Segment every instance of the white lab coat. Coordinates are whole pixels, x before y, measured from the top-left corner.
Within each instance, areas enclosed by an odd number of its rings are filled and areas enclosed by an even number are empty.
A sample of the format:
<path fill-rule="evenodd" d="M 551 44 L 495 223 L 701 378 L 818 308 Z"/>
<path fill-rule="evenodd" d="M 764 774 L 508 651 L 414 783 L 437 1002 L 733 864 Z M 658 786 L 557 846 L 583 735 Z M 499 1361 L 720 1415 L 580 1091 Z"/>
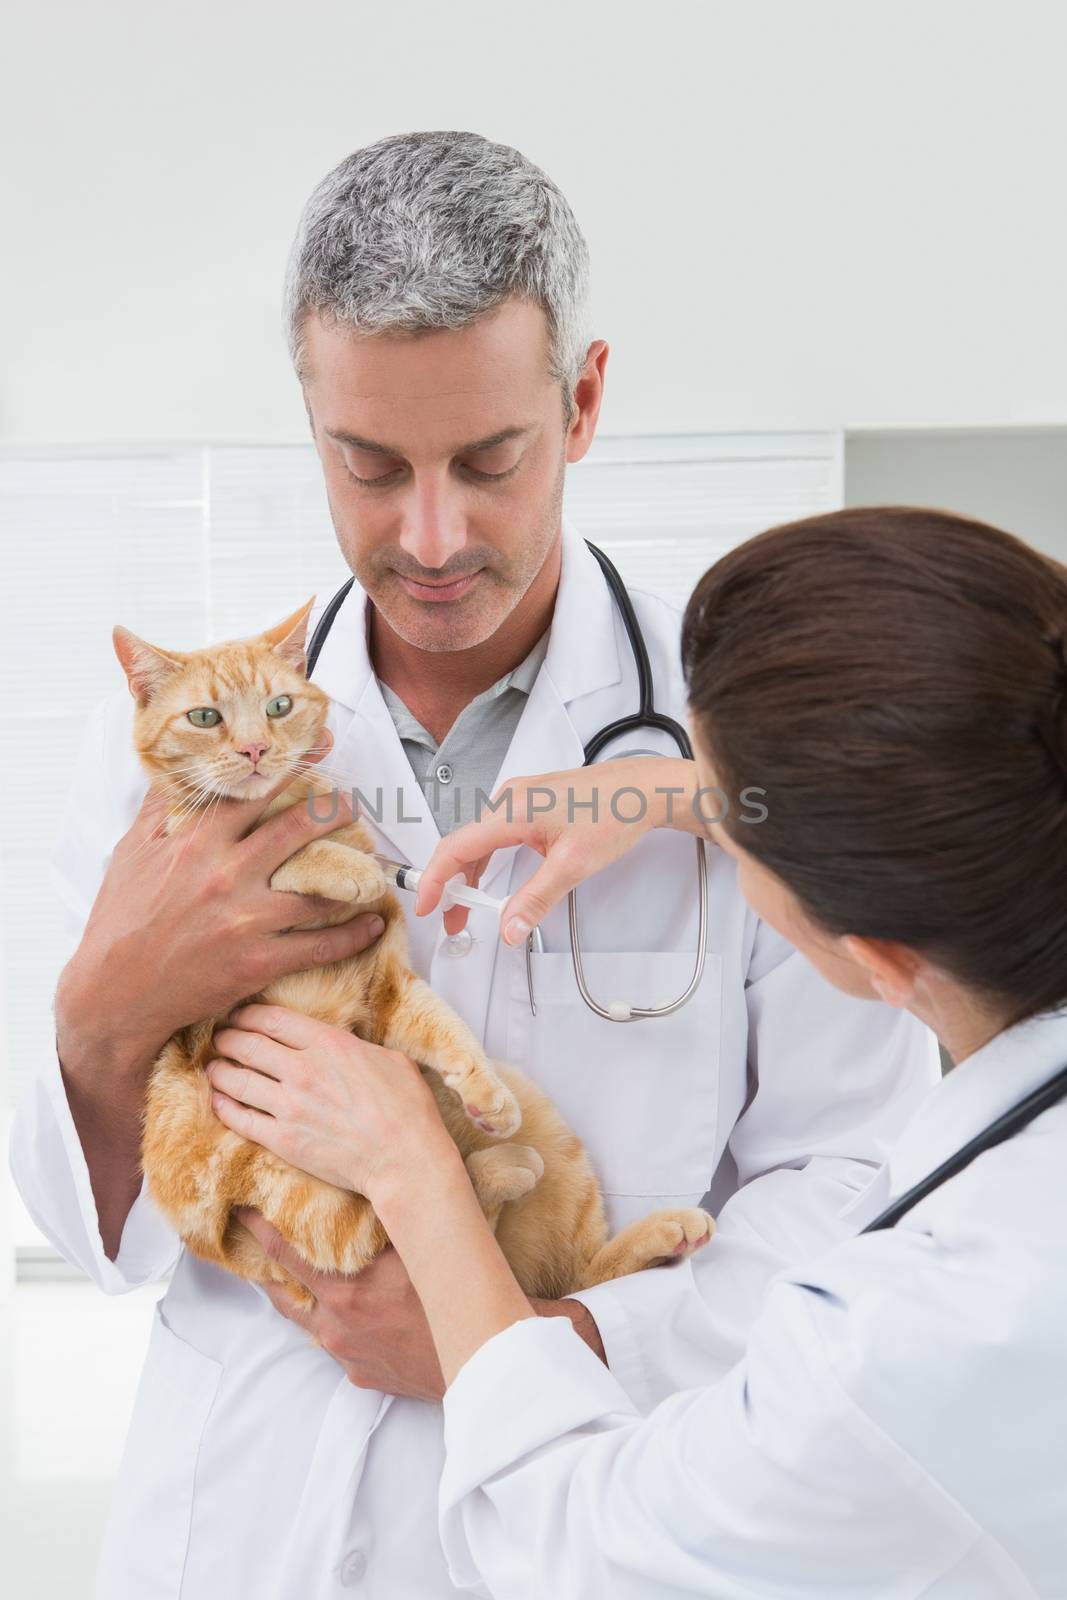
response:
<path fill-rule="evenodd" d="M 414 964 L 498 1055 L 519 1064 L 551 1093 L 590 1149 L 616 1227 L 660 1205 L 697 1204 L 711 1185 L 718 1203 L 742 1185 L 698 1265 L 632 1277 L 585 1293 L 619 1380 L 640 1408 L 737 1360 L 762 1284 L 780 1266 L 833 1234 L 842 1201 L 857 1192 L 939 1070 L 934 1038 L 911 1018 L 840 996 L 743 904 L 731 860 L 709 848 L 710 930 L 708 966 L 696 998 L 671 1019 L 622 1025 L 595 1019 L 574 990 L 563 907 L 545 921 L 546 952 L 533 957 L 538 1016 L 529 1014 L 522 952 L 503 948 L 492 927 L 472 916 L 473 947 L 455 954 L 435 918 L 410 921 Z M 360 1390 L 256 1289 L 185 1252 L 144 1191 L 130 1213 L 115 1262 L 103 1255 L 88 1175 L 54 1056 L 42 1061 L 14 1126 L 13 1171 L 30 1213 L 61 1252 L 114 1294 L 175 1271 L 155 1322 L 101 1559 L 99 1600 L 325 1600 L 354 1590 L 375 1600 L 419 1600 L 453 1594 L 436 1530 L 436 1492 L 444 1455 L 440 1408 Z M 635 672 L 622 626 L 595 563 L 574 531 L 566 528 L 561 582 L 547 657 L 525 707 L 500 777 L 580 766 L 583 740 L 636 704 Z M 693 840 L 661 832 L 580 892 L 588 978 L 599 995 L 651 1002 L 680 992 L 690 976 L 696 928 Z M 314 676 L 331 697 L 332 771 L 370 797 L 383 787 L 382 847 L 423 865 L 439 837 L 380 694 L 366 650 L 364 599 L 357 586 L 340 609 Z M 79 759 L 54 872 L 78 937 L 115 842 L 128 829 L 146 786 L 131 749 L 129 696 L 120 689 L 91 722 Z M 647 640 L 661 708 L 684 718 L 676 610 L 640 592 L 634 598 Z M 523 848 L 494 856 L 484 887 L 498 896 L 518 887 L 539 859 Z M 673 751 L 668 741 L 647 732 L 627 744 Z"/>
<path fill-rule="evenodd" d="M 879 1212 L 1067 1062 L 1067 1012 L 1011 1030 L 963 1062 L 927 1100 L 847 1219 L 855 1236 L 779 1276 L 767 1293 L 743 1360 L 719 1383 L 674 1395 L 641 1419 L 623 1389 L 566 1325 L 554 1320 L 519 1322 L 489 1341 L 463 1367 L 445 1398 L 447 1462 L 442 1484 L 442 1533 L 454 1578 L 500 1600 L 676 1600 L 700 1595 L 726 1600 L 1062 1600 L 1067 1594 L 1067 1383 L 1063 1378 L 1067 1343 L 1067 1104 L 1061 1103 L 914 1208 L 893 1230 L 856 1237 Z"/>

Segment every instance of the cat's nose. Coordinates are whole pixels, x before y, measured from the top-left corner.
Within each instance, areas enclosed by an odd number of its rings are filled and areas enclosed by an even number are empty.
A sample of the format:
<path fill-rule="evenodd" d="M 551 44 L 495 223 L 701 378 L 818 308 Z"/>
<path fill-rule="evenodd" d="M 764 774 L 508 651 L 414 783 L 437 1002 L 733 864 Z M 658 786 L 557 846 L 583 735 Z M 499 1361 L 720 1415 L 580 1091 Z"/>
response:
<path fill-rule="evenodd" d="M 259 759 L 269 747 L 266 743 L 251 743 L 239 748 L 239 753 L 245 754 L 250 760 L 254 768 Z"/>

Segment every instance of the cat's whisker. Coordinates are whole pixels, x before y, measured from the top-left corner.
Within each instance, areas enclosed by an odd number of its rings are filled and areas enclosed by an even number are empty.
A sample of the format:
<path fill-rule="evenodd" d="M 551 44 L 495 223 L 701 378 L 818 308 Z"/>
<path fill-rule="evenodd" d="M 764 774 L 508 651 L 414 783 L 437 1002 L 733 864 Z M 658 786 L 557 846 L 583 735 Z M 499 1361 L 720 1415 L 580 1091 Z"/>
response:
<path fill-rule="evenodd" d="M 196 791 L 180 796 L 170 815 L 186 815 L 200 808 L 210 797 L 214 792 L 209 786 L 201 786 Z"/>
<path fill-rule="evenodd" d="M 217 785 L 217 779 L 213 776 L 204 776 L 192 774 L 184 774 L 177 778 L 172 774 L 167 776 L 173 780 L 169 786 L 172 790 L 183 794 L 214 790 Z"/>
<path fill-rule="evenodd" d="M 341 778 L 340 774 L 335 772 L 323 763 L 314 763 L 300 762 L 295 765 L 292 770 L 297 775 L 304 776 L 317 774 L 327 779 L 333 778 L 339 782 Z"/>
<path fill-rule="evenodd" d="M 302 762 L 290 769 L 295 778 L 312 778 L 316 772 L 322 778 L 335 778 L 339 774 L 331 773 L 330 768 L 317 765 L 313 762 Z"/>
<path fill-rule="evenodd" d="M 179 832 L 193 837 L 206 820 L 216 815 L 224 801 L 242 801 L 240 780 L 247 776 L 244 767 L 235 760 L 236 751 L 225 741 L 226 747 L 195 746 L 200 754 L 193 755 L 193 748 L 174 750 L 175 760 L 169 764 L 164 759 L 152 783 L 165 793 L 166 809 L 162 832 L 155 832 L 137 847 L 143 858 L 149 856 L 153 846 L 160 845 Z M 300 750 L 291 761 L 280 760 L 280 770 L 268 776 L 266 786 L 277 791 L 285 784 L 300 784 L 302 779 L 312 780 L 312 772 L 320 784 L 341 788 L 343 780 L 314 758 L 327 756 L 334 744 L 323 727 L 314 743 Z M 147 749 L 138 751 L 143 757 L 150 757 L 155 753 Z M 284 756 L 284 745 L 275 749 L 279 757 Z M 265 796 L 259 795 L 255 798 L 266 804 Z M 309 782 L 309 793 L 314 792 Z"/>
<path fill-rule="evenodd" d="M 206 806 L 202 808 L 200 817 L 198 819 L 193 830 L 194 837 L 205 818 L 214 812 L 223 798 L 221 794 L 216 791 L 209 800 Z"/>
<path fill-rule="evenodd" d="M 291 781 L 295 782 L 304 779 L 310 779 L 317 774 L 324 779 L 329 787 L 342 787 L 340 782 L 339 775 L 328 773 L 318 774 L 318 769 L 314 768 L 296 770 L 291 776 Z M 328 781 L 332 779 L 336 779 L 332 784 Z"/>
<path fill-rule="evenodd" d="M 150 851 L 154 847 L 161 848 L 167 843 L 167 834 L 158 835 L 154 834 L 143 840 L 133 853 L 131 859 L 136 859 L 137 856 Z"/>
<path fill-rule="evenodd" d="M 198 809 L 202 809 L 202 801 L 209 797 L 215 797 L 215 793 L 206 786 L 202 786 L 197 792 L 184 796 L 182 800 L 168 811 L 165 819 L 173 831 Z M 143 841 L 134 853 L 134 857 L 154 845 L 163 845 L 167 836 L 153 836 Z"/>

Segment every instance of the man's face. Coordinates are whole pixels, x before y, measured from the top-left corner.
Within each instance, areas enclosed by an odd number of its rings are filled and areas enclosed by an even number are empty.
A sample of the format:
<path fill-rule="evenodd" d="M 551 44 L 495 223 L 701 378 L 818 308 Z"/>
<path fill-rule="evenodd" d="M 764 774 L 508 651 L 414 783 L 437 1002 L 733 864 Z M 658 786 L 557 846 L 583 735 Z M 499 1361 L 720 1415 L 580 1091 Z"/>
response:
<path fill-rule="evenodd" d="M 305 327 L 304 390 L 337 536 L 348 563 L 384 621 L 404 640 L 427 652 L 460 651 L 481 643 L 495 633 L 524 596 L 558 540 L 565 462 L 583 455 L 589 439 L 566 422 L 561 386 L 550 377 L 547 323 L 540 307 L 514 299 L 467 328 L 417 334 L 362 335 L 311 313 Z"/>

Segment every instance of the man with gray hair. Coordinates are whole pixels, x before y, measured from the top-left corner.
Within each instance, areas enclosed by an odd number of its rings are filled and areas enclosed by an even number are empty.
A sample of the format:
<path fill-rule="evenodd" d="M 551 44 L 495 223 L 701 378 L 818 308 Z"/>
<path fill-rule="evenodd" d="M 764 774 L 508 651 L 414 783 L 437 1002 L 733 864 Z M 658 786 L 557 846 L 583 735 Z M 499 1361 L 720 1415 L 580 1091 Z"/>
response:
<path fill-rule="evenodd" d="M 288 333 L 340 548 L 355 580 L 335 605 L 313 676 L 332 698 L 330 772 L 341 788 L 401 797 L 372 820 L 383 853 L 422 866 L 499 786 L 575 794 L 585 828 L 600 779 L 640 786 L 638 757 L 577 777 L 590 738 L 637 706 L 637 674 L 622 621 L 593 554 L 561 515 L 565 468 L 589 450 L 600 409 L 608 347 L 585 328 L 587 250 L 568 205 L 552 182 L 518 152 L 468 133 L 421 133 L 386 139 L 345 159 L 317 188 L 304 214 L 287 277 Z M 151 877 L 137 852 L 155 821 L 132 749 L 130 700 L 123 692 L 103 706 L 87 732 L 55 870 L 83 934 L 56 992 L 56 1055 L 43 1063 L 16 1124 L 12 1164 L 30 1210 L 59 1249 L 113 1293 L 174 1273 L 157 1315 L 101 1561 L 99 1600 L 319 1600 L 352 1592 L 389 1600 L 455 1594 L 437 1537 L 435 1496 L 443 1457 L 440 1371 L 419 1304 L 393 1251 L 352 1280 L 322 1276 L 286 1258 L 317 1297 L 311 1314 L 190 1254 L 154 1207 L 139 1170 L 140 1108 L 153 1057 L 177 1027 L 234 1005 L 280 972 L 331 962 L 367 946 L 377 934 L 369 916 L 315 935 L 287 933 L 260 856 L 243 848 L 254 802 L 233 802 L 205 816 L 180 871 L 177 842 L 160 839 Z M 911 1016 L 842 996 L 745 907 L 730 860 L 706 846 L 711 941 L 703 977 L 687 1005 L 652 1024 L 620 1027 L 581 1004 L 572 982 L 565 915 L 528 891 L 504 936 L 411 916 L 412 962 L 497 1056 L 515 1062 L 546 1089 L 590 1150 L 614 1230 L 657 1207 L 722 1206 L 718 1237 L 693 1262 L 631 1276 L 534 1309 L 570 1320 L 642 1407 L 731 1366 L 768 1276 L 842 1229 L 841 1213 L 938 1073 L 934 1039 Z M 585 970 L 601 995 L 650 1004 L 686 989 L 698 936 L 692 838 L 650 827 L 639 846 L 582 887 Z M 653 595 L 631 591 L 662 711 L 685 718 L 676 611 Z M 513 897 L 541 864 L 522 817 L 495 842 L 482 885 Z M 284 1247 L 252 1213 L 240 1220 L 280 1257 Z M 544 948 L 525 949 L 530 919 L 541 922 Z M 650 730 L 641 741 L 674 757 L 671 741 Z"/>

